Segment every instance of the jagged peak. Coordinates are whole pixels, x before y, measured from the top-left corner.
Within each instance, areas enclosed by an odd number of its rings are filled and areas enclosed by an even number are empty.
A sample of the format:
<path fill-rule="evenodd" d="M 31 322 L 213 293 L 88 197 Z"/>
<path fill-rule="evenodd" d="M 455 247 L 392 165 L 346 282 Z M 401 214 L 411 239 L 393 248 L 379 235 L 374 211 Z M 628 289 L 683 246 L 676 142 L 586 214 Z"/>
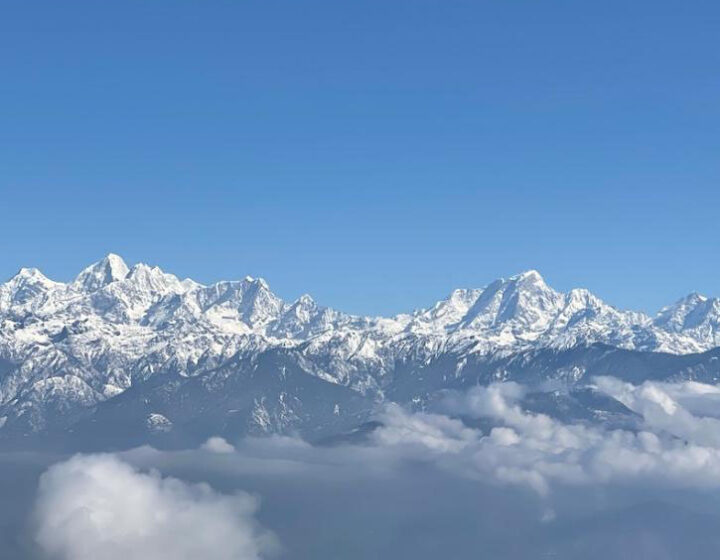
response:
<path fill-rule="evenodd" d="M 504 279 L 500 279 L 492 283 L 486 287 L 481 298 L 499 293 L 503 293 L 503 299 L 508 300 L 516 295 L 525 296 L 530 296 L 541 295 L 555 298 L 563 295 L 548 286 L 541 274 L 535 270 L 529 270 Z"/>
<path fill-rule="evenodd" d="M 482 305 L 482 302 L 501 294 L 506 296 L 516 293 L 523 293 L 540 291 L 550 293 L 554 295 L 561 295 L 547 285 L 541 274 L 537 270 L 531 269 L 506 278 L 499 278 L 478 291 L 480 295 L 477 303 Z"/>
<path fill-rule="evenodd" d="M 548 286 L 538 271 L 534 270 L 528 270 L 505 279 L 501 278 L 487 285 L 481 292 L 460 323 L 461 328 L 484 328 L 501 325 L 511 321 L 518 321 L 534 325 L 547 324 L 562 306 L 564 296 Z"/>
<path fill-rule="evenodd" d="M 481 290 L 476 289 L 462 288 L 458 288 L 453 290 L 445 301 L 461 301 L 465 300 L 469 298 L 476 298 Z"/>
<path fill-rule="evenodd" d="M 244 283 L 256 286 L 265 290 L 270 290 L 269 285 L 264 278 L 258 277 L 257 278 L 247 275 L 243 280 Z"/>
<path fill-rule="evenodd" d="M 86 291 L 95 291 L 113 282 L 125 279 L 128 275 L 130 270 L 124 260 L 119 256 L 113 253 L 110 253 L 102 259 L 84 269 L 75 279 L 74 285 Z"/>
<path fill-rule="evenodd" d="M 607 305 L 601 299 L 586 288 L 572 288 L 567 294 L 566 298 L 568 303 L 575 302 L 582 302 L 591 305 Z"/>
<path fill-rule="evenodd" d="M 676 304 L 687 303 L 703 303 L 708 301 L 708 297 L 695 291 L 680 299 Z"/>
<path fill-rule="evenodd" d="M 11 281 L 16 279 L 18 280 L 29 279 L 33 279 L 42 281 L 46 281 L 50 283 L 55 283 L 48 278 L 38 269 L 34 267 L 22 267 L 11 279 Z"/>
<path fill-rule="evenodd" d="M 158 278 L 165 277 L 178 279 L 174 275 L 164 272 L 159 266 L 146 264 L 147 263 L 137 263 L 130 268 L 126 278 L 131 279 L 131 278 L 148 277 L 156 277 Z"/>
<path fill-rule="evenodd" d="M 720 319 L 720 301 L 694 292 L 662 310 L 655 319 L 636 313 L 618 310 L 605 303 L 588 290 L 580 288 L 563 293 L 551 289 L 537 270 L 531 269 L 496 281 L 480 289 L 455 289 L 443 300 L 412 315 L 383 319 L 385 324 L 393 320 L 400 324 L 406 322 L 419 332 L 464 331 L 478 333 L 516 332 L 524 335 L 523 329 L 537 333 L 557 324 L 576 324 L 569 320 L 577 316 L 588 317 L 594 313 L 602 320 L 635 325 L 653 324 L 668 333 L 682 333 L 700 326 L 706 330 L 709 324 L 714 330 Z M 133 296 L 128 300 L 139 309 L 148 302 L 157 302 L 166 296 L 187 295 L 187 305 L 205 311 L 218 306 L 218 317 L 228 308 L 235 310 L 222 319 L 235 316 L 250 325 L 266 325 L 289 314 L 341 316 L 340 312 L 319 306 L 307 293 L 287 303 L 273 293 L 264 278 L 248 276 L 240 280 L 219 282 L 205 286 L 188 279 L 181 280 L 156 266 L 140 263 L 129 269 L 121 257 L 110 252 L 101 260 L 83 270 L 71 285 L 50 281 L 36 268 L 23 268 L 1 292 L 7 307 L 32 298 L 45 305 L 44 312 L 55 306 L 60 309 L 78 295 L 78 286 L 89 292 L 111 285 L 108 295 Z"/>
<path fill-rule="evenodd" d="M 7 282 L 0 285 L 0 313 L 14 305 L 26 305 L 54 291 L 56 288 L 64 286 L 63 284 L 49 279 L 38 268 L 22 268 Z"/>
<path fill-rule="evenodd" d="M 446 298 L 437 302 L 430 308 L 416 310 L 410 315 L 426 323 L 431 322 L 439 322 L 439 324 L 445 326 L 460 321 L 467 311 L 473 304 L 482 292 L 482 289 L 475 289 L 459 288 L 453 290 Z"/>
<path fill-rule="evenodd" d="M 543 277 L 536 269 L 530 269 L 515 275 L 510 278 L 512 280 L 521 280 L 544 281 Z"/>
<path fill-rule="evenodd" d="M 549 289 L 549 287 L 540 273 L 537 270 L 531 269 L 510 277 L 506 282 L 512 284 L 519 286 L 533 286 L 544 289 Z"/>
<path fill-rule="evenodd" d="M 706 303 L 710 298 L 698 292 L 694 291 L 677 300 L 672 304 L 661 308 L 658 314 L 658 318 L 688 310 L 702 304 Z"/>
<path fill-rule="evenodd" d="M 115 270 L 121 271 L 125 270 L 129 272 L 129 268 L 127 264 L 123 258 L 119 255 L 114 253 L 108 253 L 102 261 Z"/>
<path fill-rule="evenodd" d="M 180 281 L 175 275 L 165 272 L 157 266 L 153 266 L 143 263 L 138 263 L 131 268 L 125 278 L 126 281 L 145 289 L 160 292 L 182 292 L 188 289 L 188 285 Z"/>
<path fill-rule="evenodd" d="M 302 316 L 305 320 L 309 319 L 310 315 L 320 309 L 314 299 L 308 294 L 303 294 L 288 306 L 287 305 L 285 313 L 291 315 L 298 316 L 298 317 Z"/>
<path fill-rule="evenodd" d="M 186 278 L 181 281 L 181 285 L 188 291 L 201 289 L 206 287 L 206 286 L 190 278 Z"/>
<path fill-rule="evenodd" d="M 720 314 L 720 300 L 714 298 L 710 298 L 697 292 L 692 292 L 669 306 L 662 308 L 658 313 L 654 321 L 655 324 L 662 327 L 676 332 L 697 327 L 707 321 L 717 321 Z"/>
<path fill-rule="evenodd" d="M 568 296 L 579 298 L 596 297 L 588 289 L 584 288 L 573 288 L 568 292 Z"/>
<path fill-rule="evenodd" d="M 105 256 L 103 260 L 109 262 L 121 265 L 127 266 L 123 258 L 119 255 L 115 253 L 111 252 L 110 252 L 105 255 Z"/>
<path fill-rule="evenodd" d="M 303 294 L 296 300 L 295 304 L 301 305 L 304 306 L 312 306 L 317 305 L 315 301 L 310 295 L 306 293 L 307 294 Z"/>
<path fill-rule="evenodd" d="M 39 269 L 32 267 L 23 267 L 11 278 L 8 281 L 5 285 L 13 289 L 23 286 L 27 286 L 30 285 L 47 289 L 63 285 L 59 282 L 53 281 L 43 274 Z"/>

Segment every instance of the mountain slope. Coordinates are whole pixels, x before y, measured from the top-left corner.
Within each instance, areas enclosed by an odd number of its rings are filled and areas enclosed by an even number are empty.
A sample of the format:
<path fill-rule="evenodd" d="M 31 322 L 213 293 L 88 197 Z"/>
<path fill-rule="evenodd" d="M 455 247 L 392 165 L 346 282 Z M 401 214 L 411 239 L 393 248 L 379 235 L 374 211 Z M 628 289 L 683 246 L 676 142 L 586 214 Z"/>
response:
<path fill-rule="evenodd" d="M 129 266 L 118 256 L 112 254 L 85 269 L 70 283 L 54 282 L 35 269 L 23 269 L 0 288 L 0 433 L 40 433 L 53 427 L 66 427 L 103 408 L 102 403 L 128 400 L 138 387 L 161 386 L 173 379 L 189 386 L 202 385 L 224 370 L 235 380 L 226 390 L 233 399 L 252 392 L 258 378 L 247 376 L 247 366 L 271 355 L 283 355 L 283 367 L 292 369 L 301 381 L 291 392 L 273 385 L 271 403 L 280 410 L 279 398 L 295 398 L 293 422 L 263 422 L 262 415 L 247 415 L 248 430 L 282 431 L 319 421 L 319 405 L 305 407 L 303 402 L 325 385 L 343 389 L 343 400 L 359 399 L 365 408 L 386 398 L 409 399 L 428 392 L 427 376 L 432 377 L 433 390 L 452 385 L 451 379 L 481 379 L 480 371 L 494 367 L 494 377 L 504 377 L 499 364 L 511 364 L 518 375 L 537 376 L 530 365 L 517 366 L 530 355 L 573 356 L 577 364 L 563 368 L 539 367 L 546 379 L 573 369 L 578 380 L 587 372 L 588 349 L 600 344 L 629 354 L 696 355 L 720 345 L 720 302 L 694 293 L 652 318 L 641 313 L 618 310 L 581 288 L 565 294 L 552 290 L 535 270 L 493 282 L 484 288 L 455 290 L 448 298 L 427 309 L 393 317 L 357 317 L 324 307 L 306 295 L 289 304 L 274 294 L 264 280 L 252 278 L 201 285 L 144 264 Z M 157 415 L 158 426 L 145 425 L 150 431 L 163 428 L 160 411 L 142 412 Z M 278 374 L 279 365 L 262 369 L 271 377 Z M 200 422 L 200 416 L 189 415 L 186 422 Z"/>

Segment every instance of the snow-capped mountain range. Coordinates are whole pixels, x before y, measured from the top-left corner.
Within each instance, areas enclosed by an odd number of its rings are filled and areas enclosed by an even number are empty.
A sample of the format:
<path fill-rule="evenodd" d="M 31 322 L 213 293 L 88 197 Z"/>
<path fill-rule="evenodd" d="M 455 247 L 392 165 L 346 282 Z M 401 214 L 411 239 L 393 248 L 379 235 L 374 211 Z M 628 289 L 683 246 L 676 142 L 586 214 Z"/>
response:
<path fill-rule="evenodd" d="M 421 369 L 445 356 L 453 356 L 453 367 L 442 375 L 456 375 L 471 360 L 500 360 L 543 350 L 558 352 L 599 344 L 629 351 L 682 355 L 706 352 L 720 345 L 720 300 L 692 294 L 652 316 L 614 308 L 582 288 L 561 294 L 548 286 L 538 272 L 530 271 L 496 281 L 481 289 L 458 289 L 428 309 L 386 318 L 354 316 L 319 305 L 307 294 L 289 303 L 275 295 L 264 280 L 252 278 L 204 285 L 163 272 L 160 268 L 139 264 L 129 267 L 119 256 L 111 254 L 82 271 L 72 283 L 50 281 L 38 269 L 24 268 L 0 287 L 0 425 L 15 425 L 30 433 L 48 428 L 48 411 L 70 418 L 119 396 L 135 385 L 166 379 L 208 378 L 231 363 L 244 367 L 271 351 L 283 353 L 305 374 L 375 401 L 384 399 L 401 371 Z M 263 401 L 254 402 L 251 417 L 262 425 Z M 173 424 L 164 415 L 154 412 L 156 422 Z"/>

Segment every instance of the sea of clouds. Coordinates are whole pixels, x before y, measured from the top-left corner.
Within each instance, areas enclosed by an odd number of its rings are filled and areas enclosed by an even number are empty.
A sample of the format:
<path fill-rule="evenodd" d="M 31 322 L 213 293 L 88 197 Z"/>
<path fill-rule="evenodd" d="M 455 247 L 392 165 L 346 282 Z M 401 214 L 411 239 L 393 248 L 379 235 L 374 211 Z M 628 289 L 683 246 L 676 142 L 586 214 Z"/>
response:
<path fill-rule="evenodd" d="M 639 416 L 638 430 L 608 429 L 600 423 L 564 423 L 549 416 L 525 411 L 520 404 L 527 388 L 514 383 L 501 383 L 446 395 L 432 411 L 412 412 L 397 405 L 387 405 L 377 418 L 381 424 L 363 443 L 314 446 L 294 437 L 247 438 L 236 442 L 211 437 L 200 449 L 170 452 L 145 447 L 114 454 L 78 455 L 58 461 L 40 475 L 28 524 L 30 557 L 64 560 L 117 559 L 159 560 L 204 558 L 208 560 L 411 558 L 474 558 L 491 556 L 501 558 L 606 558 L 610 557 L 701 558 L 720 552 L 720 541 L 713 531 L 720 519 L 720 387 L 692 382 L 627 384 L 611 377 L 594 379 L 594 388 L 616 399 Z"/>

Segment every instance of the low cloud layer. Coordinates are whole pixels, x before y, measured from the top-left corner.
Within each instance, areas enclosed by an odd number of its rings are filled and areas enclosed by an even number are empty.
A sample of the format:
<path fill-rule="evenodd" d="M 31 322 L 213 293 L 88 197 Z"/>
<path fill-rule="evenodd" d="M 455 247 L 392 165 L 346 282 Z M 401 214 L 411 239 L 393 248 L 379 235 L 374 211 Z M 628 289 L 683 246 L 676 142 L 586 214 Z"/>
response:
<path fill-rule="evenodd" d="M 200 449 L 224 456 L 223 469 L 251 472 L 256 469 L 283 474 L 303 473 L 325 477 L 352 477 L 356 472 L 386 474 L 402 469 L 405 463 L 428 464 L 455 475 L 487 482 L 523 485 L 546 497 L 556 485 L 573 486 L 607 484 L 670 488 L 720 488 L 720 419 L 709 414 L 720 415 L 720 387 L 692 382 L 672 383 L 646 383 L 636 386 L 607 377 L 594 380 L 594 389 L 616 399 L 638 415 L 641 420 L 636 430 L 606 428 L 601 422 L 565 423 L 548 415 L 525 411 L 520 404 L 527 391 L 525 387 L 511 382 L 476 387 L 465 393 L 448 393 L 435 412 L 413 412 L 395 404 L 387 405 L 378 416 L 381 424 L 364 444 L 315 447 L 296 438 L 280 436 L 258 439 L 248 438 L 233 445 L 220 438 L 212 438 Z M 479 420 L 483 429 L 468 424 L 467 418 Z M 134 453 L 135 460 L 142 455 L 158 456 L 147 451 Z"/>
<path fill-rule="evenodd" d="M 189 484 L 173 478 L 163 478 L 157 472 L 143 473 L 112 455 L 77 456 L 52 467 L 41 477 L 37 502 L 37 540 L 41 548 L 49 557 L 65 560 L 151 560 L 260 560 L 273 546 L 273 536 L 260 530 L 254 518 L 258 503 L 254 497 L 241 493 L 230 495 L 219 494 L 206 484 Z"/>
<path fill-rule="evenodd" d="M 662 431 L 696 444 L 716 448 L 720 447 L 720 421 L 717 417 L 720 413 L 720 387 L 694 382 L 664 383 L 646 382 L 637 386 L 608 377 L 597 378 L 597 388 L 616 399 L 635 412 L 643 416 L 648 430 Z"/>
<path fill-rule="evenodd" d="M 720 490 L 719 387 L 694 383 L 646 383 L 636 386 L 607 377 L 594 380 L 595 389 L 618 400 L 638 415 L 637 430 L 607 428 L 600 422 L 569 423 L 521 408 L 528 389 L 512 382 L 474 388 L 466 393 L 451 393 L 431 412 L 413 412 L 395 404 L 385 407 L 378 418 L 382 424 L 362 443 L 318 447 L 293 437 L 248 438 L 233 442 L 213 437 L 197 450 L 167 452 L 145 447 L 117 455 L 79 456 L 51 468 L 42 476 L 37 507 L 38 530 L 36 538 L 49 557 L 63 560 L 120 559 L 159 560 L 201 558 L 212 560 L 256 560 L 278 550 L 275 540 L 260 529 L 255 516 L 262 513 L 263 524 L 279 536 L 284 548 L 279 557 L 297 560 L 338 557 L 350 560 L 377 557 L 471 557 L 536 558 L 543 554 L 563 558 L 601 558 L 595 551 L 610 550 L 613 557 L 643 556 L 674 558 L 706 558 L 720 551 L 720 543 L 706 527 L 715 527 L 718 502 L 707 489 Z M 264 499 L 259 513 L 257 499 L 236 489 L 249 488 Z M 210 480 L 218 490 L 180 480 Z M 516 534 L 532 535 L 518 544 Z M 164 478 L 152 469 L 174 475 Z"/>
<path fill-rule="evenodd" d="M 463 423 L 440 414 L 414 414 L 392 406 L 381 416 L 385 425 L 373 435 L 377 445 L 404 446 L 411 454 L 421 448 L 438 463 L 468 474 L 507 483 L 526 484 L 542 495 L 548 494 L 553 483 L 570 485 L 608 483 L 655 485 L 674 487 L 720 487 L 720 419 L 695 415 L 680 403 L 689 401 L 696 410 L 709 410 L 709 400 L 717 404 L 718 391 L 716 387 L 697 383 L 669 384 L 646 383 L 637 387 L 611 378 L 597 379 L 597 389 L 617 399 L 643 418 L 644 423 L 640 431 L 610 430 L 595 424 L 565 424 L 547 415 L 525 412 L 519 403 L 526 390 L 513 382 L 474 388 L 465 394 L 450 394 L 442 405 L 445 410 L 455 414 L 491 420 L 495 426 L 486 434 L 466 428 Z"/>

